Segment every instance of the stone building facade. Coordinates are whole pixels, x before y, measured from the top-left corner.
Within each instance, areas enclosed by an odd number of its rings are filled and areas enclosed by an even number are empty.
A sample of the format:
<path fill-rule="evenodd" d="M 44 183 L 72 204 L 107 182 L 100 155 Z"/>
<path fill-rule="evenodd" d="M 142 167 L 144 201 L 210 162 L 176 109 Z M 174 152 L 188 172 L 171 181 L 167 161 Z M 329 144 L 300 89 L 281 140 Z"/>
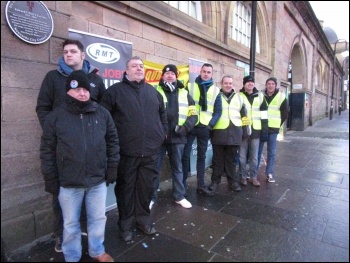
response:
<path fill-rule="evenodd" d="M 52 233 L 52 220 L 51 195 L 44 192 L 44 181 L 40 170 L 39 147 L 41 130 L 35 110 L 37 96 L 42 80 L 48 71 L 56 68 L 58 58 L 61 54 L 61 44 L 68 35 L 68 28 L 111 38 L 131 42 L 133 46 L 133 55 L 137 55 L 146 60 L 162 64 L 172 63 L 179 65 L 188 64 L 188 59 L 192 58 L 212 63 L 214 68 L 214 79 L 218 85 L 223 74 L 233 74 L 235 90 L 240 89 L 245 72 L 241 65 L 250 63 L 250 48 L 236 41 L 231 37 L 230 28 L 237 1 L 200 1 L 202 21 L 197 20 L 162 1 L 42 1 L 50 10 L 54 23 L 54 31 L 49 40 L 39 45 L 29 44 L 19 39 L 10 29 L 5 18 L 5 10 L 6 2 L 2 0 L 1 5 L 1 197 L 1 233 L 10 251 Z M 278 86 L 287 94 L 301 94 L 301 105 L 291 106 L 300 116 L 290 117 L 287 129 L 302 129 L 327 116 L 330 107 L 333 63 L 333 51 L 308 1 L 258 1 L 256 20 L 260 53 L 256 53 L 255 70 L 256 88 L 263 89 L 267 77 L 274 76 L 278 79 Z M 340 87 L 342 67 L 338 61 L 335 65 L 335 87 Z M 334 99 L 340 96 L 340 88 L 335 88 Z M 252 1 L 240 2 L 249 7 Z M 337 99 L 333 106 L 337 109 Z"/>

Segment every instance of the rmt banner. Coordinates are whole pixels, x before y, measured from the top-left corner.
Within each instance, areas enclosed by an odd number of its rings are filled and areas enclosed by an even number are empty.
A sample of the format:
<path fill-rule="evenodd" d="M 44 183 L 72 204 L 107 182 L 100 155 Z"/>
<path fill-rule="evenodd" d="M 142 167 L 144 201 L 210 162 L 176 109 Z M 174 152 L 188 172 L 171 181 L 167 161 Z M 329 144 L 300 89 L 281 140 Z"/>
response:
<path fill-rule="evenodd" d="M 98 74 L 103 78 L 106 89 L 113 84 L 121 81 L 126 67 L 126 61 L 132 57 L 132 43 L 128 42 L 105 37 L 80 31 L 69 29 L 69 38 L 79 40 L 84 46 L 86 55 L 85 59 L 89 61 L 91 65 L 99 69 Z"/>

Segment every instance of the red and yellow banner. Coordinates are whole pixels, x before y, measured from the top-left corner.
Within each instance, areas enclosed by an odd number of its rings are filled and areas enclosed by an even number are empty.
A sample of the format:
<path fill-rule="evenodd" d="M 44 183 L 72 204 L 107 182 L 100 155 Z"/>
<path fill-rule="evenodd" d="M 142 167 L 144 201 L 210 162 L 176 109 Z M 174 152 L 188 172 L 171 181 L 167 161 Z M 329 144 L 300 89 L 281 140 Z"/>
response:
<path fill-rule="evenodd" d="M 162 71 L 165 65 L 160 64 L 149 61 L 142 61 L 144 62 L 145 74 L 145 81 L 151 85 L 155 87 L 157 87 L 157 86 L 162 75 Z M 178 72 L 179 72 L 178 79 L 179 80 L 184 83 L 185 88 L 186 87 L 188 83 L 189 79 L 189 65 L 179 65 L 181 66 L 177 66 Z"/>

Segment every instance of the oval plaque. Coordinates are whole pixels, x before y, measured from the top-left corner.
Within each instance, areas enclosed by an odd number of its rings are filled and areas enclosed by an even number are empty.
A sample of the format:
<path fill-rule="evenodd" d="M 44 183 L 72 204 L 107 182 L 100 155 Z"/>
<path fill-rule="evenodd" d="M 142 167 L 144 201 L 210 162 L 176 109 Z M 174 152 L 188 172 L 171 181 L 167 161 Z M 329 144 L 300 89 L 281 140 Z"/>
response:
<path fill-rule="evenodd" d="M 48 40 L 51 36 L 53 32 L 53 20 L 50 12 L 46 6 L 40 1 L 8 1 L 6 5 L 5 13 L 7 22 L 9 26 L 16 36 L 22 40 L 28 43 L 33 44 L 39 44 L 43 43 Z"/>

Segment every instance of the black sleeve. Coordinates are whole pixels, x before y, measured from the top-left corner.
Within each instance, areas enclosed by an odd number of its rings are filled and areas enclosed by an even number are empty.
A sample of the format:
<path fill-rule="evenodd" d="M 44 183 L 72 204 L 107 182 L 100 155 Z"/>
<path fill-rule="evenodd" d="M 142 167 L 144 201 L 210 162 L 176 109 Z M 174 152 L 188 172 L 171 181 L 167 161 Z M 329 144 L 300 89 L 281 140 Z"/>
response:
<path fill-rule="evenodd" d="M 191 95 L 188 94 L 187 96 L 189 108 L 189 110 L 187 118 L 183 126 L 185 126 L 187 131 L 188 132 L 193 129 L 196 124 L 198 120 L 198 113 L 196 110 L 195 103 Z"/>
<path fill-rule="evenodd" d="M 44 124 L 44 120 L 47 115 L 48 114 L 52 111 L 53 107 L 54 99 L 54 84 L 53 80 L 48 73 L 46 75 L 41 85 L 37 100 L 36 111 L 41 127 L 43 128 Z"/>

